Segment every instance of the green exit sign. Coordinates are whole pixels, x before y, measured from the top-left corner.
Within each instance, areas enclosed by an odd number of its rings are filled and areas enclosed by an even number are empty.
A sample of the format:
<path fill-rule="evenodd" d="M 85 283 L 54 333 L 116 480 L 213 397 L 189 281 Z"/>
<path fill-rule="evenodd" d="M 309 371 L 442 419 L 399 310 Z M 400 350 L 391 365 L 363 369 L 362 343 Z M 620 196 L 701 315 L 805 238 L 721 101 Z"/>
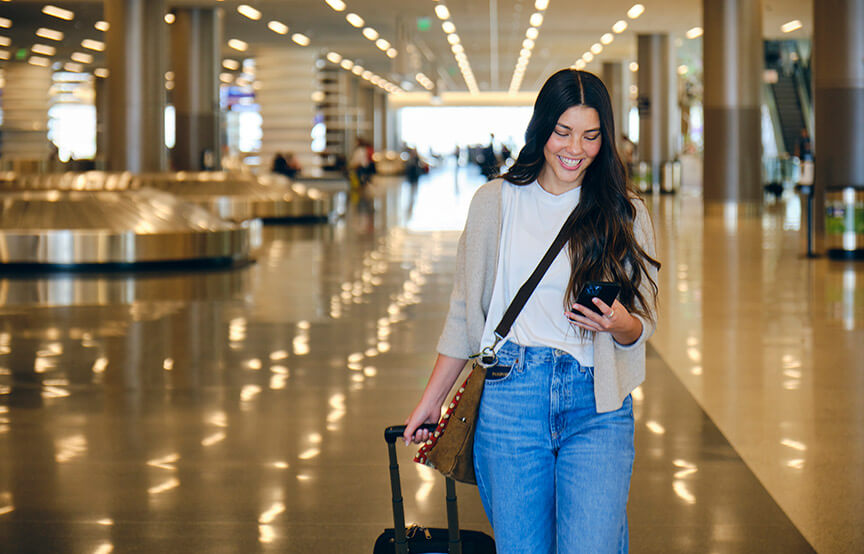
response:
<path fill-rule="evenodd" d="M 417 27 L 418 31 L 429 31 L 431 27 L 431 21 L 429 17 L 417 17 Z"/>
<path fill-rule="evenodd" d="M 28 53 L 28 49 L 21 48 L 16 51 L 15 56 L 16 60 L 20 61 L 26 59 Z"/>

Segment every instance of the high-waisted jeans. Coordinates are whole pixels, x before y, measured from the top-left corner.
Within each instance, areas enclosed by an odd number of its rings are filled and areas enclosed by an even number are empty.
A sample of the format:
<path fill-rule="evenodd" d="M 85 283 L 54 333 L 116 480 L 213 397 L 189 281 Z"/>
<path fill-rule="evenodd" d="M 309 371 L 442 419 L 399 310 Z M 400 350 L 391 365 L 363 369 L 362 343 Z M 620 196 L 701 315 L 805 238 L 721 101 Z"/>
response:
<path fill-rule="evenodd" d="M 627 397 L 622 407 L 615 412 L 597 413 L 594 397 L 593 368 L 581 366 L 578 361 L 564 351 L 547 347 L 527 347 L 508 342 L 498 352 L 499 368 L 487 374 L 475 436 L 475 468 L 480 495 L 494 532 L 499 554 L 518 554 L 625 553 L 628 549 L 626 506 L 634 456 L 634 425 L 631 396 Z"/>

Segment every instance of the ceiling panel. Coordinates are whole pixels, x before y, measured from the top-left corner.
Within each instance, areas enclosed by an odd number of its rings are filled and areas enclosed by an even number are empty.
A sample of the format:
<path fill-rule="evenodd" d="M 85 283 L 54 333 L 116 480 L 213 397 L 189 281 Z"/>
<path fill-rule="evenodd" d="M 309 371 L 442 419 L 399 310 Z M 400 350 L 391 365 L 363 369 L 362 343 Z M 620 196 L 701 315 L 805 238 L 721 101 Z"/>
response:
<path fill-rule="evenodd" d="M 169 9 L 187 6 L 218 6 L 224 10 L 225 40 L 238 37 L 254 46 L 260 44 L 282 44 L 298 49 L 290 40 L 267 29 L 266 22 L 274 18 L 288 25 L 291 33 L 300 32 L 312 38 L 310 47 L 325 52 L 333 50 L 394 81 L 412 81 L 415 71 L 422 71 L 450 90 L 467 90 L 439 20 L 434 15 L 434 0 L 405 0 L 398 2 L 379 0 L 345 0 L 347 10 L 339 14 L 321 0 L 254 0 L 246 2 L 263 12 L 262 20 L 253 22 L 235 11 L 240 1 L 178 0 L 166 3 Z M 509 86 L 531 14 L 535 11 L 534 0 L 452 0 L 448 7 L 480 89 L 506 90 Z M 536 90 L 546 77 L 557 69 L 571 65 L 619 19 L 624 19 L 633 1 L 550 0 L 521 90 Z M 99 38 L 102 33 L 93 29 L 93 23 L 102 18 L 102 2 L 83 0 L 56 1 L 51 3 L 77 12 L 74 22 L 65 22 L 40 13 L 45 1 L 16 0 L 0 3 L 0 16 L 13 20 L 12 29 L 0 29 L 0 35 L 13 38 L 12 48 L 30 49 L 35 42 L 46 43 L 33 35 L 36 28 L 49 25 L 67 33 L 55 56 L 57 61 L 66 61 L 73 51 L 81 51 L 80 42 L 83 38 Z M 646 9 L 642 16 L 629 22 L 629 27 L 586 68 L 599 73 L 602 61 L 635 59 L 635 34 L 654 32 L 670 33 L 681 44 L 685 30 L 702 24 L 701 2 L 696 0 L 652 0 L 643 2 Z M 764 33 L 766 37 L 807 37 L 811 28 L 812 0 L 764 0 Z M 344 19 L 348 11 L 357 13 L 401 52 L 392 61 Z M 799 18 L 805 27 L 786 36 L 779 31 L 780 24 Z M 427 31 L 418 26 L 419 18 L 426 18 L 430 24 Z M 225 46 L 224 56 L 244 57 Z M 105 64 L 97 53 L 96 64 Z"/>

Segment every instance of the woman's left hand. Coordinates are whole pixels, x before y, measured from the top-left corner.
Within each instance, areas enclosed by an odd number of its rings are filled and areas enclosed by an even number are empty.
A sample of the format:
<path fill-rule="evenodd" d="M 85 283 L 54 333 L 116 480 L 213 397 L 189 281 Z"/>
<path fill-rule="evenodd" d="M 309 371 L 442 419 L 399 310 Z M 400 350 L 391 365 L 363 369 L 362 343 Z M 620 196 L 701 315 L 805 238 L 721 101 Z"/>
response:
<path fill-rule="evenodd" d="M 592 310 L 577 303 L 573 304 L 573 311 L 564 312 L 571 322 L 579 327 L 590 331 L 610 333 L 619 344 L 626 345 L 635 342 L 642 333 L 642 324 L 639 319 L 631 315 L 623 305 L 616 299 L 611 307 L 606 304 L 600 299 L 596 297 L 592 299 L 595 305 L 601 310 L 602 314 L 598 314 Z"/>

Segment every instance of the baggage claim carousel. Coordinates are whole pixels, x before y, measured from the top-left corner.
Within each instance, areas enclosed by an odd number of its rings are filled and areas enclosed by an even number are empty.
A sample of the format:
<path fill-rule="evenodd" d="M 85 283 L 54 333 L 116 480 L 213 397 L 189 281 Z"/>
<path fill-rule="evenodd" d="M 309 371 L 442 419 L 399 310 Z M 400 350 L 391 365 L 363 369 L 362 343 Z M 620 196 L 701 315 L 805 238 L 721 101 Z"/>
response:
<path fill-rule="evenodd" d="M 279 177 L 216 172 L 189 172 L 146 174 L 93 172 L 28 175 L 11 173 L 0 174 L 0 270 L 130 269 L 143 267 L 200 266 L 226 266 L 250 261 L 261 243 L 262 223 L 325 222 L 344 215 L 347 203 L 345 189 L 323 190 Z"/>

